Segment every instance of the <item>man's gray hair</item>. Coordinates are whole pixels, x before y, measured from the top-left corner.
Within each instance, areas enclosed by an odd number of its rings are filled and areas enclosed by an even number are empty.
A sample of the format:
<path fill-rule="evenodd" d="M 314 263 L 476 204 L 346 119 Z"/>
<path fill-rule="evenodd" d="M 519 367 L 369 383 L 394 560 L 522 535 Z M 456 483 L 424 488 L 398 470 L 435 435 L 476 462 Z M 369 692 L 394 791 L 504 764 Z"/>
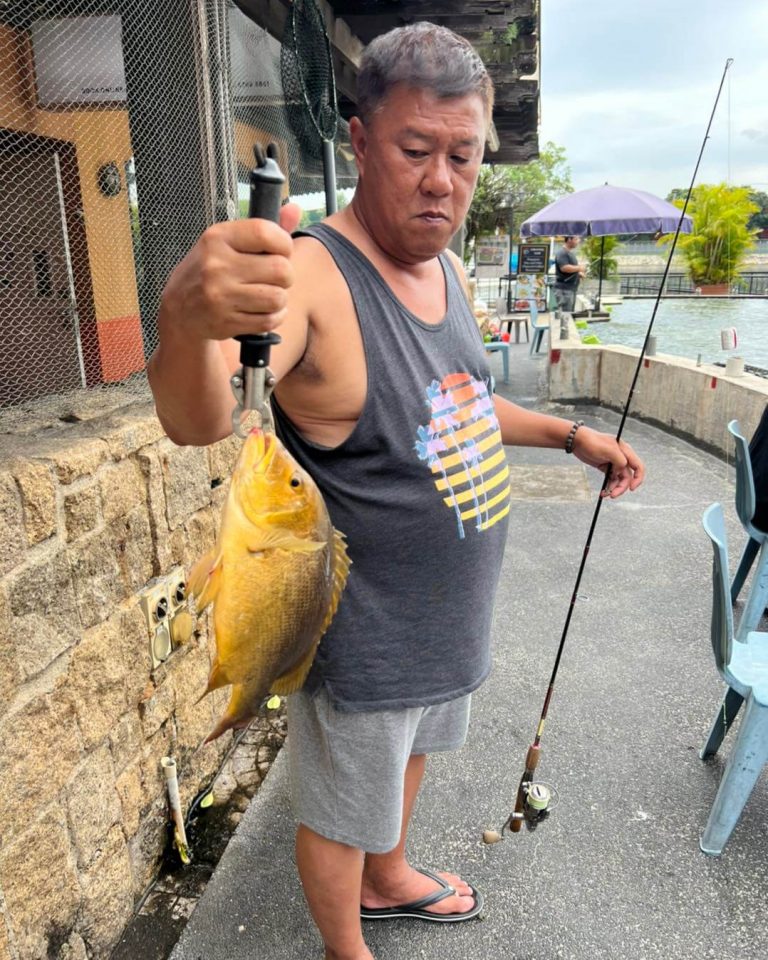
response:
<path fill-rule="evenodd" d="M 442 99 L 454 98 L 476 93 L 480 95 L 484 104 L 487 122 L 490 123 L 493 104 L 493 85 L 483 62 L 467 40 L 446 28 L 430 22 L 424 21 L 391 30 L 375 38 L 364 50 L 357 80 L 357 115 L 367 123 L 394 86 L 400 84 L 430 91 Z"/>

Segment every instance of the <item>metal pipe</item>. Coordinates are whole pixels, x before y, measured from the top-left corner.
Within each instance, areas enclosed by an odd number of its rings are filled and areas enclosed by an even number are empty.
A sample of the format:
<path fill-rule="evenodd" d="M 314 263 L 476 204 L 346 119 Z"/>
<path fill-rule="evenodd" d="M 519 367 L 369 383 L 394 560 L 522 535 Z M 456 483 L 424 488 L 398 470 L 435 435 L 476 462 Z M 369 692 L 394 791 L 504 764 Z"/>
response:
<path fill-rule="evenodd" d="M 322 140 L 322 153 L 326 211 L 326 215 L 331 215 L 337 211 L 336 188 L 335 149 L 335 142 L 332 140 Z"/>

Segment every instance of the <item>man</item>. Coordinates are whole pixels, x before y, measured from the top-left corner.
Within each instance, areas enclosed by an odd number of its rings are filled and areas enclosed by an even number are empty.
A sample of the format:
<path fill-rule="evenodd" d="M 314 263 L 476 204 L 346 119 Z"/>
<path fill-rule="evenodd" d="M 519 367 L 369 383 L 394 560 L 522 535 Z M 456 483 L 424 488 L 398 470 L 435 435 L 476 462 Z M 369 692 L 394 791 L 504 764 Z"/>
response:
<path fill-rule="evenodd" d="M 555 262 L 555 270 L 556 274 L 555 287 L 556 304 L 558 309 L 564 312 L 572 313 L 575 306 L 575 300 L 580 280 L 586 274 L 586 268 L 580 264 L 573 252 L 579 243 L 579 238 L 574 236 L 566 236 L 563 245 L 556 255 Z"/>
<path fill-rule="evenodd" d="M 307 900 L 325 945 L 327 960 L 371 960 L 359 919 L 404 916 L 454 922 L 478 916 L 481 895 L 458 876 L 416 870 L 405 859 L 406 830 L 429 752 L 460 747 L 466 732 L 470 696 L 490 671 L 490 617 L 506 534 L 509 493 L 508 470 L 501 443 L 566 448 L 589 465 L 612 470 L 609 496 L 616 497 L 642 482 L 643 466 L 627 444 L 570 421 L 530 412 L 488 393 L 491 373 L 465 296 L 459 258 L 443 252 L 467 212 L 478 175 L 492 109 L 492 87 L 484 66 L 467 42 L 441 27 L 421 22 L 377 38 L 364 52 L 359 78 L 359 114 L 349 125 L 360 178 L 352 203 L 306 235 L 290 238 L 297 211 L 283 208 L 282 226 L 243 219 L 210 227 L 167 282 L 159 319 L 160 344 L 148 368 L 159 416 L 170 437 L 178 443 L 209 444 L 231 432 L 229 376 L 239 363 L 235 334 L 279 329 L 283 342 L 272 351 L 276 422 L 283 441 L 319 483 L 336 527 L 347 535 L 352 571 L 339 610 L 323 641 L 304 690 L 290 698 L 288 719 L 293 803 L 299 821 L 295 855 Z"/>

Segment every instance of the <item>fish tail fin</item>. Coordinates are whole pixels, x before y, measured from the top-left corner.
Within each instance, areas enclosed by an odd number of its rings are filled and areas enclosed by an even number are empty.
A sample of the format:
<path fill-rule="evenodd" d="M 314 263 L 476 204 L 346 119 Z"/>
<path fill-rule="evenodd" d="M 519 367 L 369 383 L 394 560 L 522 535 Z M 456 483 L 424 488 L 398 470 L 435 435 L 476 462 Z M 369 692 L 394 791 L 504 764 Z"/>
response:
<path fill-rule="evenodd" d="M 191 570 L 187 583 L 187 591 L 189 595 L 194 597 L 196 601 L 196 607 L 199 613 L 216 597 L 220 584 L 222 565 L 222 553 L 214 547 L 200 558 Z"/>

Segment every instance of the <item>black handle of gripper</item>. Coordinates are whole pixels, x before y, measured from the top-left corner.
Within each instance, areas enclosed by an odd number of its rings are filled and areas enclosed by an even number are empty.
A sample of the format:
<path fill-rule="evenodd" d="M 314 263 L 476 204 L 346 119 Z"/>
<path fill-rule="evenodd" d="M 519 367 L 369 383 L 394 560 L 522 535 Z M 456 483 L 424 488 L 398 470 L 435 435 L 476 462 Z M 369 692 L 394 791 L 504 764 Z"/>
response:
<path fill-rule="evenodd" d="M 276 161 L 277 153 L 276 144 L 270 143 L 265 150 L 258 142 L 254 147 L 255 166 L 250 173 L 249 218 L 257 218 L 278 222 L 285 177 Z M 243 366 L 262 368 L 268 366 L 271 347 L 281 342 L 281 338 L 276 333 L 238 335 L 236 339 L 241 343 L 240 362 Z"/>

